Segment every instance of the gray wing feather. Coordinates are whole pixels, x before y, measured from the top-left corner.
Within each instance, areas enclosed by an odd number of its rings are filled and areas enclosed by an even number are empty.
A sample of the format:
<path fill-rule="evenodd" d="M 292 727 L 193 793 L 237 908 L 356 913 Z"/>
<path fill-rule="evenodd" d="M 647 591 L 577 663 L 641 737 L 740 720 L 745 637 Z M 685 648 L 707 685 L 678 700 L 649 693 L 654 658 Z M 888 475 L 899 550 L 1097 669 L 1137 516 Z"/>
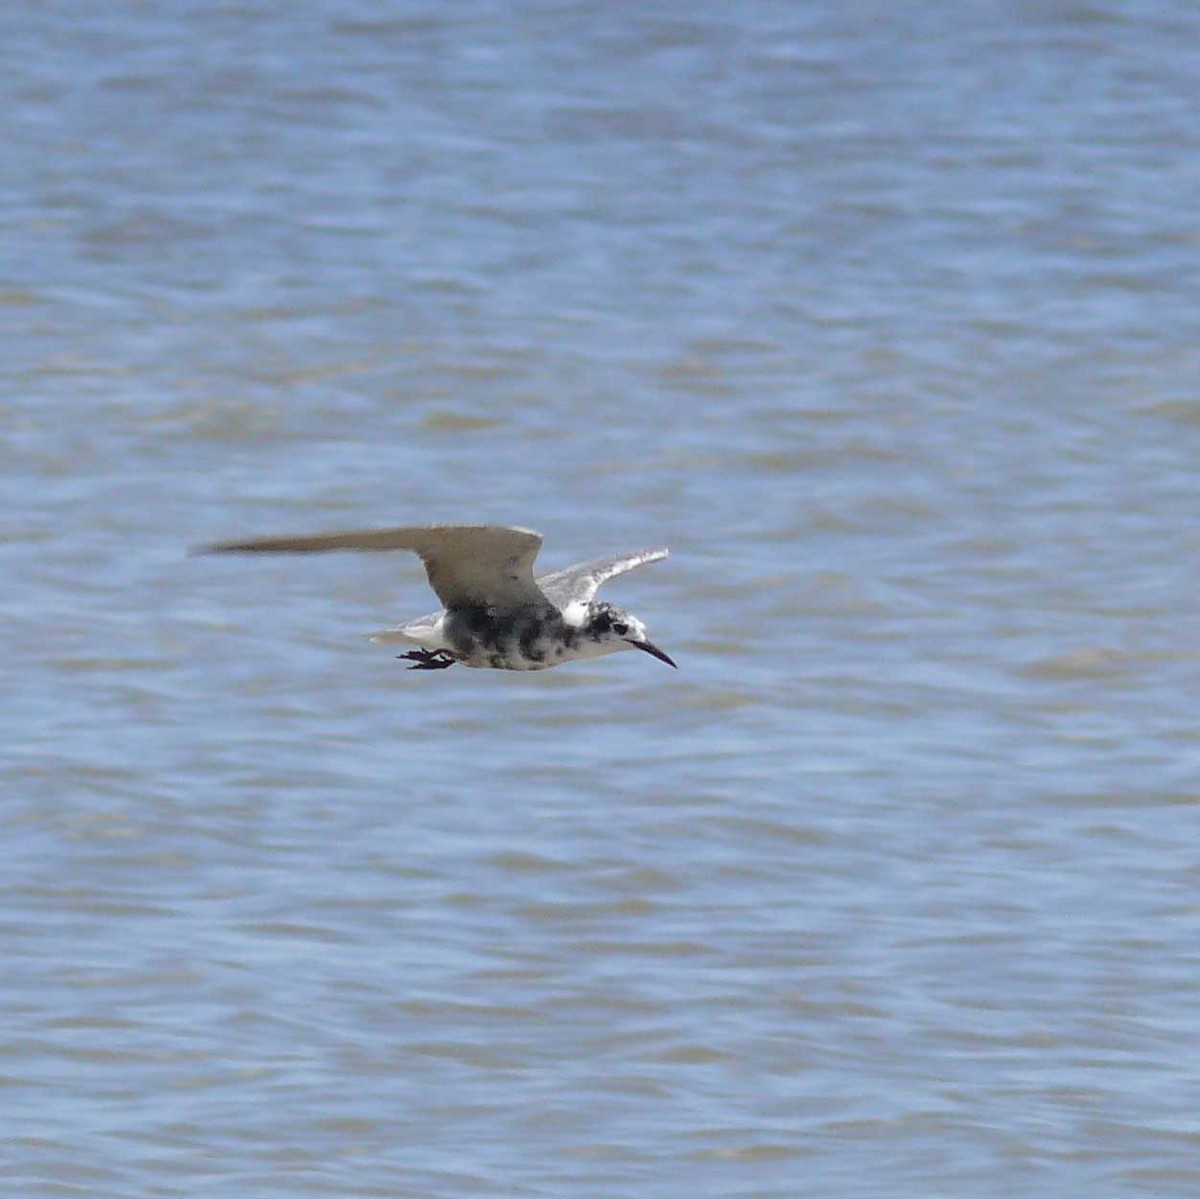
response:
<path fill-rule="evenodd" d="M 200 552 L 239 553 L 279 552 L 304 553 L 344 550 L 375 551 L 409 550 L 418 554 L 424 563 L 431 587 L 446 608 L 486 604 L 502 610 L 547 602 L 534 580 L 533 565 L 543 538 L 535 531 L 518 527 L 451 525 L 435 525 L 309 535 L 270 537 L 217 543 L 201 547 Z"/>
<path fill-rule="evenodd" d="M 668 556 L 668 549 L 660 548 L 621 556 L 593 560 L 538 577 L 537 586 L 549 601 L 561 611 L 574 603 L 591 601 L 599 587 L 609 579 L 644 564 L 661 560 Z M 420 641 L 422 632 L 434 624 L 442 613 L 433 613 L 401 626 L 379 631 L 370 637 L 371 641 L 383 642 Z"/>
<path fill-rule="evenodd" d="M 561 610 L 573 603 L 589 603 L 603 584 L 614 577 L 643 565 L 664 559 L 668 556 L 667 548 L 656 548 L 618 556 L 593 560 L 575 565 L 537 578 L 537 584 L 548 599 Z"/>

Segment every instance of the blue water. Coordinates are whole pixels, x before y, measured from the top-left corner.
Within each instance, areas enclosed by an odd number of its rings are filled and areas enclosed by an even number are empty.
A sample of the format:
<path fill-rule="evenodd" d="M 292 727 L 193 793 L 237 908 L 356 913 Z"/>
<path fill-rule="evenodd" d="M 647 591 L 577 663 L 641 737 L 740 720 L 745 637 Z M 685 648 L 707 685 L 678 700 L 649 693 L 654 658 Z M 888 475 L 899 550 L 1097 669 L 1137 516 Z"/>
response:
<path fill-rule="evenodd" d="M 1200 1191 L 1198 552 L 1200 421 L 1200 11 L 1182 3 L 816 5 L 360 4 L 85 5 L 67 1 L 4 12 L 3 330 L 4 698 L 0 1164 L 14 1196 L 509 1199 L 1194 1195 Z M 672 557 L 609 585 L 682 669 L 632 653 L 529 677 L 460 670 L 412 675 L 362 634 L 433 607 L 419 564 L 400 554 L 239 560 L 186 557 L 189 545 L 223 537 L 439 520 L 519 522 L 544 532 L 543 567 L 664 543 Z"/>

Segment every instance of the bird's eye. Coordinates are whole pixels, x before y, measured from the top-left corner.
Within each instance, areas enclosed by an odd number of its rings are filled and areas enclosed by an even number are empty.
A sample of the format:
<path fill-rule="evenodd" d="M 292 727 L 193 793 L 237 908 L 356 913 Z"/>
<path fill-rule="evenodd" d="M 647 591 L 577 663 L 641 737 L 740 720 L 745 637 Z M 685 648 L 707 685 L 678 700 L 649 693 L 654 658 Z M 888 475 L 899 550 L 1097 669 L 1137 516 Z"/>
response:
<path fill-rule="evenodd" d="M 619 636 L 625 636 L 628 632 L 628 627 L 625 623 L 619 622 L 614 622 L 613 626 L 613 631 Z"/>

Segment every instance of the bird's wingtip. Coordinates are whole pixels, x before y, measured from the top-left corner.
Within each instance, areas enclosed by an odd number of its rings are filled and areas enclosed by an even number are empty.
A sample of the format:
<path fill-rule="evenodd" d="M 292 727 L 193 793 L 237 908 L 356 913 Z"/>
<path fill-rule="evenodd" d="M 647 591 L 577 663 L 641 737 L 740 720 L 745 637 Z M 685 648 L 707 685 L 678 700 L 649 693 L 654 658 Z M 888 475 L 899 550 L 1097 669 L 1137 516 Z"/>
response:
<path fill-rule="evenodd" d="M 187 557 L 207 556 L 216 554 L 246 552 L 253 550 L 253 546 L 237 542 L 214 542 L 200 544 L 189 547 Z"/>

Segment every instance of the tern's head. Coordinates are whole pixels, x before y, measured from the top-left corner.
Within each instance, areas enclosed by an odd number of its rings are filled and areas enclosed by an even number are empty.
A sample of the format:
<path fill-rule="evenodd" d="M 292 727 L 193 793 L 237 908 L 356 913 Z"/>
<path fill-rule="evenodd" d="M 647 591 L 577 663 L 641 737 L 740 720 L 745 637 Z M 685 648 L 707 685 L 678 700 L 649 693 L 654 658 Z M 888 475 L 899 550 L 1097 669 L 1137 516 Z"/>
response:
<path fill-rule="evenodd" d="M 628 648 L 636 648 L 644 651 L 673 667 L 677 666 L 672 659 L 649 640 L 644 624 L 638 619 L 622 609 L 608 603 L 594 602 L 589 605 L 582 629 L 583 635 L 600 647 L 598 651 L 606 653 Z"/>

